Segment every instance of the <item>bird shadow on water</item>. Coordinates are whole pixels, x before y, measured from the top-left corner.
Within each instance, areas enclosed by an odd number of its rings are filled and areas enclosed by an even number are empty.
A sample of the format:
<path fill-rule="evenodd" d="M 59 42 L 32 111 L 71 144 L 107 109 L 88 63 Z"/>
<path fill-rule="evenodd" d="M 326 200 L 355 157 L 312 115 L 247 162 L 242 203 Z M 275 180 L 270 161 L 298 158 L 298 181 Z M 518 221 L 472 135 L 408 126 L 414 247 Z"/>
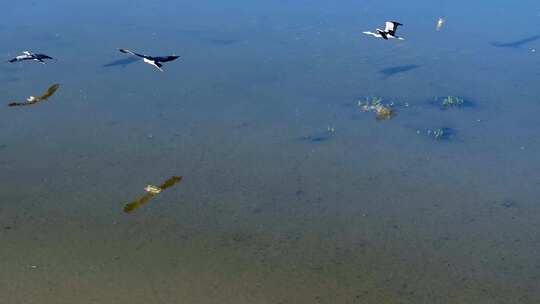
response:
<path fill-rule="evenodd" d="M 105 67 L 114 67 L 119 66 L 124 68 L 128 65 L 133 63 L 139 60 L 138 58 L 131 57 L 125 58 L 113 61 L 102 66 Z"/>
<path fill-rule="evenodd" d="M 420 67 L 420 65 L 412 64 L 411 65 L 407 65 L 397 66 L 386 68 L 385 68 L 378 71 L 383 75 L 383 78 L 388 78 L 394 76 L 398 74 L 405 73 L 418 68 Z"/>
<path fill-rule="evenodd" d="M 528 43 L 533 42 L 539 39 L 540 39 L 540 35 L 532 35 L 534 36 L 527 37 L 519 40 L 508 42 L 491 42 L 490 44 L 495 47 L 504 48 L 518 48 Z"/>
<path fill-rule="evenodd" d="M 209 39 L 206 41 L 210 44 L 217 46 L 228 46 L 242 42 L 240 41 L 242 40 L 234 39 Z"/>

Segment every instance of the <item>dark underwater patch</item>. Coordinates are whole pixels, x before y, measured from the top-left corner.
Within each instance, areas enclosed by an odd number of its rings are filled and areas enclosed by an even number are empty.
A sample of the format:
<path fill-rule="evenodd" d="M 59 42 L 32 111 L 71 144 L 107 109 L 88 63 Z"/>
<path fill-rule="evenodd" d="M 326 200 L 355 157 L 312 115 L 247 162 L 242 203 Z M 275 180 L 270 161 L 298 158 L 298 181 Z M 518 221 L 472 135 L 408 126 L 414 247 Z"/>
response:
<path fill-rule="evenodd" d="M 211 44 L 221 46 L 228 46 L 239 43 L 242 40 L 234 39 L 210 39 L 207 41 Z"/>
<path fill-rule="evenodd" d="M 113 61 L 102 66 L 105 67 L 114 67 L 119 66 L 124 68 L 128 65 L 137 61 L 140 59 L 132 57 L 127 57 L 129 58 L 125 58 Z"/>
<path fill-rule="evenodd" d="M 314 135 L 312 136 L 307 136 L 299 137 L 298 140 L 301 141 L 315 143 L 321 143 L 327 141 L 332 137 L 328 135 L 323 135 L 317 136 L 319 135 Z"/>
<path fill-rule="evenodd" d="M 519 40 L 507 42 L 491 42 L 490 44 L 495 47 L 504 48 L 518 48 L 524 45 L 537 40 L 540 39 L 540 35 L 534 35 Z"/>
<path fill-rule="evenodd" d="M 411 65 L 407 65 L 397 66 L 386 68 L 379 70 L 379 73 L 383 74 L 383 78 L 388 78 L 394 76 L 398 74 L 405 73 L 418 68 L 420 67 L 420 65 L 412 64 Z"/>

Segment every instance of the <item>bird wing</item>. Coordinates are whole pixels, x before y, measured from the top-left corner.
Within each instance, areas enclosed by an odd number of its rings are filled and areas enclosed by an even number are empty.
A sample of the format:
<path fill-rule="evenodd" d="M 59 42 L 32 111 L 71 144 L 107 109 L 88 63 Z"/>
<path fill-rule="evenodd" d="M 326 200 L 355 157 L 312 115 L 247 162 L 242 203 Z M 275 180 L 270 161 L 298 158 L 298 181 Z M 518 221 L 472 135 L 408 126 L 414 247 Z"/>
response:
<path fill-rule="evenodd" d="M 24 54 L 22 55 L 16 56 L 16 57 L 8 61 L 12 63 L 15 62 L 25 60 L 33 59 L 34 57 L 32 55 L 28 54 Z"/>
<path fill-rule="evenodd" d="M 385 28 L 385 32 L 391 33 L 393 36 L 397 30 L 398 26 L 401 26 L 402 24 L 396 21 L 386 21 Z"/>
<path fill-rule="evenodd" d="M 163 190 L 168 188 L 174 185 L 182 180 L 182 176 L 173 176 L 167 180 L 162 184 L 158 187 Z"/>
<path fill-rule="evenodd" d="M 387 32 L 382 31 L 378 29 L 377 31 L 378 33 L 383 39 L 388 40 L 387 33 Z"/>
<path fill-rule="evenodd" d="M 47 59 L 53 59 L 53 58 L 47 55 L 43 54 L 35 54 L 35 56 L 38 60 Z"/>
<path fill-rule="evenodd" d="M 149 202 L 151 198 L 152 198 L 157 194 L 150 193 L 146 193 L 146 194 L 135 200 L 125 205 L 124 210 L 125 213 L 129 213 Z"/>
<path fill-rule="evenodd" d="M 142 54 L 140 54 L 130 51 L 132 50 L 124 49 L 119 49 L 119 51 L 126 54 L 130 54 L 136 56 L 144 58 L 149 58 L 150 56 Z"/>
<path fill-rule="evenodd" d="M 157 62 L 166 62 L 175 60 L 180 57 L 178 56 L 165 56 L 161 57 L 154 57 L 154 60 Z"/>
<path fill-rule="evenodd" d="M 162 68 L 163 65 L 159 62 L 155 61 L 150 61 L 150 64 L 160 71 L 163 72 L 165 71 Z"/>
<path fill-rule="evenodd" d="M 146 194 L 135 200 L 125 205 L 124 210 L 125 213 L 129 213 L 142 206 L 148 202 L 155 196 L 158 195 L 154 193 L 148 192 Z M 162 184 L 159 187 L 159 189 L 163 190 L 168 188 L 174 185 L 182 180 L 182 176 L 173 176 L 167 180 Z"/>
<path fill-rule="evenodd" d="M 385 26 L 385 32 L 387 32 L 394 31 L 395 29 L 395 24 L 391 21 L 386 21 Z"/>
<path fill-rule="evenodd" d="M 45 100 L 52 96 L 59 88 L 60 85 L 59 84 L 55 84 L 51 86 L 50 86 L 46 92 L 41 96 L 37 98 L 39 100 L 37 101 Z"/>
<path fill-rule="evenodd" d="M 55 84 L 48 88 L 48 89 L 42 96 L 36 97 L 32 96 L 28 98 L 29 99 L 25 102 L 12 102 L 7 105 L 11 107 L 16 106 L 23 106 L 32 105 L 45 100 L 49 98 L 51 96 L 58 90 L 59 86 L 59 84 Z"/>
<path fill-rule="evenodd" d="M 369 35 L 376 37 L 380 37 L 380 36 L 379 34 L 367 31 L 363 31 L 365 32 L 361 32 L 364 34 Z"/>

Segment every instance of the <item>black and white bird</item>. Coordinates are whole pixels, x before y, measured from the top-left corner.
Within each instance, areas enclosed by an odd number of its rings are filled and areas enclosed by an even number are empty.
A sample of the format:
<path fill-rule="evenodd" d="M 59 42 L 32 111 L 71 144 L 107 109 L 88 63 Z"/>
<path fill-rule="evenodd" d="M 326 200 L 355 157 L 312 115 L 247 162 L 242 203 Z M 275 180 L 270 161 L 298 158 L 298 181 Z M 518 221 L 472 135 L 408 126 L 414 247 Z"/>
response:
<path fill-rule="evenodd" d="M 11 63 L 28 60 L 32 60 L 37 61 L 43 64 L 45 64 L 44 58 L 45 59 L 53 59 L 53 58 L 47 55 L 43 54 L 38 54 L 28 51 L 24 51 L 22 54 L 17 56 L 9 61 Z"/>
<path fill-rule="evenodd" d="M 366 31 L 362 33 L 373 36 L 377 38 L 382 38 L 386 40 L 391 39 L 405 40 L 404 39 L 404 38 L 397 36 L 396 33 L 398 27 L 404 25 L 396 21 L 386 21 L 385 28 L 385 30 L 377 29 L 377 33 Z"/>
<path fill-rule="evenodd" d="M 135 56 L 143 58 L 144 62 L 151 65 L 155 67 L 159 70 L 163 72 L 162 65 L 163 62 L 167 62 L 175 60 L 180 57 L 178 56 L 167 56 L 155 57 L 136 53 L 131 51 L 127 49 L 119 49 L 119 51 L 126 54 L 130 54 Z"/>

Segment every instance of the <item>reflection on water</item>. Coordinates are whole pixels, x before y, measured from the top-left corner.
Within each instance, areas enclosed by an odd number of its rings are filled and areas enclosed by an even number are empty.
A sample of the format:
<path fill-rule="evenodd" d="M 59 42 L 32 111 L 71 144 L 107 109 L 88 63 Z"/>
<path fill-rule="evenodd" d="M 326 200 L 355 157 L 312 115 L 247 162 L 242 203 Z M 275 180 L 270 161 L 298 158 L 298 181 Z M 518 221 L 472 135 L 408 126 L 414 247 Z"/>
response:
<path fill-rule="evenodd" d="M 50 65 L 0 63 L 0 94 L 5 102 L 56 81 L 63 85 L 53 101 L 24 112 L 0 106 L 0 293 L 5 303 L 512 303 L 538 303 L 540 211 L 537 198 L 540 176 L 537 69 L 540 59 L 534 52 L 490 45 L 491 41 L 538 49 L 540 42 L 521 30 L 537 21 L 538 1 L 524 0 L 525 11 L 505 0 L 489 6 L 467 2 L 386 2 L 384 14 L 374 1 L 256 3 L 242 0 L 217 3 L 164 0 L 146 3 L 55 0 L 51 2 L 11 3 L 0 21 L 0 54 L 7 60 L 25 48 L 53 54 L 59 61 Z M 155 201 L 125 216 L 121 206 L 147 183 L 180 173 L 186 177 L 180 186 L 159 193 Z M 169 66 L 166 73 L 156 73 L 143 64 L 131 64 L 132 58 L 114 58 L 122 45 L 158 54 L 178 53 L 183 63 Z M 362 30 L 391 17 L 403 22 L 406 41 L 384 41 L 361 36 Z M 371 113 L 363 113 L 356 103 L 364 96 L 379 96 L 399 113 L 391 119 L 378 123 Z M 443 111 L 442 104 L 449 95 L 471 102 L 474 107 L 458 106 Z M 434 21 L 443 14 L 450 22 L 439 32 L 434 31 Z"/>

